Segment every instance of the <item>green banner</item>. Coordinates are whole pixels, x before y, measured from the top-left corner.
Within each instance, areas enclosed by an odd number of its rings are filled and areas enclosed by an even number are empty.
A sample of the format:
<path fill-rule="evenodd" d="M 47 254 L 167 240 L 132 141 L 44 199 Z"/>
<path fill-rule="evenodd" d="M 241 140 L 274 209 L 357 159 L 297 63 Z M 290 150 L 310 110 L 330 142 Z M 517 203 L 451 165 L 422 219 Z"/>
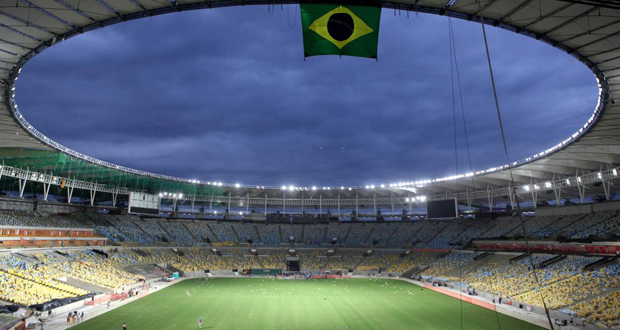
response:
<path fill-rule="evenodd" d="M 305 57 L 320 55 L 344 55 L 377 59 L 378 38 L 381 12 L 381 7 L 330 5 L 300 4 L 304 44 L 304 53 Z"/>

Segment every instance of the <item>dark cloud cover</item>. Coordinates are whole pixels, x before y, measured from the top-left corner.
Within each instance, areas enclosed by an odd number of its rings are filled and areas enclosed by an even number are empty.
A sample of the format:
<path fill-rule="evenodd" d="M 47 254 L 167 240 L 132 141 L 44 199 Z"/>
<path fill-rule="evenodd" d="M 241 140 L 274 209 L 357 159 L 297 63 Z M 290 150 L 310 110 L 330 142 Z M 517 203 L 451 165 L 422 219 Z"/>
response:
<path fill-rule="evenodd" d="M 298 8 L 287 6 L 268 13 L 267 7 L 244 7 L 178 13 L 128 22 L 88 33 L 65 41 L 34 58 L 22 71 L 17 90 L 17 100 L 28 121 L 51 138 L 82 153 L 126 166 L 186 178 L 244 184 L 343 185 L 377 184 L 440 177 L 455 174 L 453 116 L 447 18 L 383 11 L 379 47 L 379 61 L 358 58 L 327 56 L 304 59 Z M 511 160 L 524 158 L 562 141 L 584 123 L 596 105 L 597 87 L 593 74 L 574 58 L 540 42 L 496 28 L 487 29 Z M 453 20 L 473 167 L 475 171 L 505 163 L 479 23 Z M 469 172 L 460 109 L 457 109 L 459 172 Z"/>

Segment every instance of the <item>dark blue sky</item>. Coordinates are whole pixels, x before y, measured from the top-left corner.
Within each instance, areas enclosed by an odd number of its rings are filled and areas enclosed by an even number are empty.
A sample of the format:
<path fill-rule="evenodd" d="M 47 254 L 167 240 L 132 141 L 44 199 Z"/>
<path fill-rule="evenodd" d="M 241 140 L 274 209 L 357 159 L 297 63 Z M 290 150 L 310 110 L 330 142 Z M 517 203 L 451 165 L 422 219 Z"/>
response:
<path fill-rule="evenodd" d="M 455 171 L 448 18 L 383 11 L 379 44 L 379 61 L 358 58 L 327 56 L 303 59 L 302 36 L 298 9 L 292 6 L 271 13 L 263 6 L 185 12 L 134 21 L 91 32 L 59 44 L 31 60 L 22 71 L 17 90 L 18 105 L 30 123 L 56 141 L 88 155 L 138 169 L 199 180 L 262 185 L 362 185 L 409 181 L 453 175 Z M 584 123 L 596 105 L 597 87 L 593 74 L 577 60 L 545 44 L 496 28 L 487 29 L 511 160 L 524 158 L 562 141 Z M 480 24 L 453 20 L 474 171 L 505 163 L 492 95 Z M 458 145 L 460 172 L 469 172 L 459 108 Z"/>

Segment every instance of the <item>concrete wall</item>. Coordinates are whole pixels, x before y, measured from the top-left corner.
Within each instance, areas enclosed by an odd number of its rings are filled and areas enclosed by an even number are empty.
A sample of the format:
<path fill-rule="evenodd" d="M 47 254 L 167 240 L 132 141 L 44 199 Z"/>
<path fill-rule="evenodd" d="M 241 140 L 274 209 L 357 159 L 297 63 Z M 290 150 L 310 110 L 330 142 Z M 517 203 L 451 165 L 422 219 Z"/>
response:
<path fill-rule="evenodd" d="M 610 202 L 598 203 L 591 204 L 575 205 L 558 207 L 554 207 L 536 208 L 536 216 L 557 216 L 579 214 L 586 214 L 599 212 L 606 211 L 613 211 L 620 210 L 620 201 L 614 201 Z"/>

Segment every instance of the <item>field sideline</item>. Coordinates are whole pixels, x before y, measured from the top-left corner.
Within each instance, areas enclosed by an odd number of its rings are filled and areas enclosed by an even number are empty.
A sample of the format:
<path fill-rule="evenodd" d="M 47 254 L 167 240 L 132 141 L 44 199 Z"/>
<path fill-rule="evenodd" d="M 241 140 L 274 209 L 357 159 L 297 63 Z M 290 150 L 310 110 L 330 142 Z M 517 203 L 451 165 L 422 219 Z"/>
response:
<path fill-rule="evenodd" d="M 207 282 L 202 279 L 185 280 L 73 327 L 77 330 L 121 329 L 125 321 L 129 330 L 142 329 L 156 330 L 163 329 L 198 329 L 198 318 L 203 317 L 203 329 L 216 330 L 253 329 L 338 330 L 376 330 L 415 329 L 444 330 L 461 329 L 460 301 L 404 281 L 383 279 L 299 280 L 278 280 L 270 278 L 214 278 Z M 468 303 L 463 303 L 463 330 L 486 330 L 499 329 L 497 316 L 494 312 Z M 526 330 L 543 328 L 498 313 L 501 330 Z"/>

